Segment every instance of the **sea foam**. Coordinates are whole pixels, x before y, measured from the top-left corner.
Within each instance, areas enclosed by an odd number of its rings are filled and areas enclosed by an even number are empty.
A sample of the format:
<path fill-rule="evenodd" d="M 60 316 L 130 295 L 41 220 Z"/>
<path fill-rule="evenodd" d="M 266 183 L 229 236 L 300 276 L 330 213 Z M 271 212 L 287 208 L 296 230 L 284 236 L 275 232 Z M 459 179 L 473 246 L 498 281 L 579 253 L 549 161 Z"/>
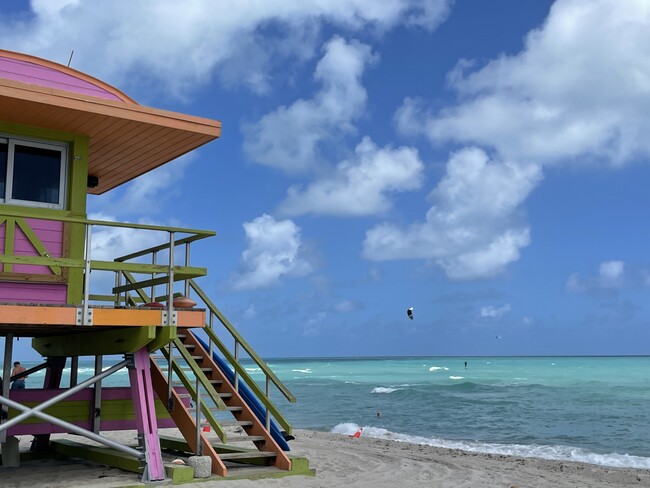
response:
<path fill-rule="evenodd" d="M 428 369 L 432 372 L 442 370 L 447 371 L 450 369 L 446 367 L 433 366 Z"/>
<path fill-rule="evenodd" d="M 394 392 L 402 390 L 402 388 L 384 387 L 376 387 L 370 392 L 374 394 L 377 393 L 377 394 L 381 393 L 385 393 L 385 394 Z"/>
<path fill-rule="evenodd" d="M 545 446 L 539 445 L 504 444 L 496 444 L 467 441 L 449 440 L 438 438 L 430 438 L 398 433 L 381 428 L 370 426 L 363 426 L 363 436 L 396 441 L 419 445 L 426 445 L 450 449 L 458 449 L 462 451 L 543 459 L 551 460 L 579 462 L 610 467 L 644 469 L 650 469 L 650 458 L 616 453 L 600 454 L 572 446 L 556 445 Z M 333 433 L 352 435 L 360 426 L 354 423 L 342 423 L 335 426 L 331 431 Z"/>

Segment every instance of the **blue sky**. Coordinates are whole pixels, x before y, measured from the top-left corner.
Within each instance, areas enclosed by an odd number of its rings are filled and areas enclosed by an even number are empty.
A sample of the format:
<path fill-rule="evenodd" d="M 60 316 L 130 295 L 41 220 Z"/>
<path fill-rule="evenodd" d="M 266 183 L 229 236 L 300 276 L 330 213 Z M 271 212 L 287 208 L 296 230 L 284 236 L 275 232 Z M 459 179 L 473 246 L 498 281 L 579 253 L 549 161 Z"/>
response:
<path fill-rule="evenodd" d="M 142 104 L 217 119 L 223 123 L 222 138 L 117 190 L 89 200 L 91 216 L 113 220 L 174 225 L 217 230 L 217 236 L 193 249 L 192 263 L 210 268 L 201 285 L 263 356 L 647 354 L 650 341 L 650 234 L 648 230 L 650 129 L 650 4 L 643 0 L 622 2 L 598 0 L 536 1 L 354 0 L 342 1 L 187 2 L 115 1 L 106 6 L 85 0 L 15 2 L 0 14 L 0 46 L 66 64 L 73 49 L 72 66 L 116 86 Z M 96 242 L 97 252 L 116 255 L 146 242 L 121 234 L 105 234 Z M 415 320 L 405 317 L 409 306 L 414 306 Z"/>

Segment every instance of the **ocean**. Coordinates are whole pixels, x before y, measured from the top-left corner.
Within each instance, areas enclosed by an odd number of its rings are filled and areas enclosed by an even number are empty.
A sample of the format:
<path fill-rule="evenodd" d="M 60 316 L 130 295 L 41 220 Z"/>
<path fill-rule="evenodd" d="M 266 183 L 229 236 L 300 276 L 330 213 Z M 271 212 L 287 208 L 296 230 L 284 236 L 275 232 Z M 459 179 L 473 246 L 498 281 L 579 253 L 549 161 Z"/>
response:
<path fill-rule="evenodd" d="M 364 436 L 478 452 L 583 462 L 606 466 L 650 469 L 650 356 L 639 357 L 457 357 L 271 359 L 267 362 L 297 398 L 297 403 L 289 404 L 277 391 L 271 396 L 293 427 L 351 435 L 362 426 Z M 104 381 L 103 385 L 128 385 L 127 371 L 121 371 Z M 81 362 L 80 380 L 93 373 L 92 363 Z M 263 385 L 264 377 L 257 367 L 248 364 L 247 371 Z M 41 384 L 42 371 L 29 377 L 28 384 Z"/>

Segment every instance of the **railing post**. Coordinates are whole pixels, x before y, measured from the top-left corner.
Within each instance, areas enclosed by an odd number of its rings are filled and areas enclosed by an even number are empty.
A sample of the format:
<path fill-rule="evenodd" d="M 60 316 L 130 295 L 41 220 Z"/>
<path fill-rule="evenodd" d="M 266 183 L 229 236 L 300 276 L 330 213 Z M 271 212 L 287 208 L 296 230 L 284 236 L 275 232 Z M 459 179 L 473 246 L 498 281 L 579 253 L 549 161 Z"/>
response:
<path fill-rule="evenodd" d="M 268 375 L 266 375 L 266 397 L 269 402 L 270 402 L 270 379 Z M 270 432 L 270 412 L 268 406 L 266 406 L 266 430 Z"/>
<path fill-rule="evenodd" d="M 84 285 L 83 315 L 81 324 L 88 325 L 89 292 L 90 284 L 89 285 L 90 277 L 90 270 L 91 250 L 92 224 L 86 224 L 86 239 L 85 262 Z"/>
<path fill-rule="evenodd" d="M 150 298 L 150 302 L 155 302 L 156 300 L 155 289 L 155 285 L 151 286 Z M 152 265 L 156 265 L 157 263 L 157 251 L 153 251 L 152 254 Z M 153 274 L 152 272 L 152 279 L 155 279 L 156 275 L 155 271 Z"/>
<path fill-rule="evenodd" d="M 201 397 L 200 382 L 197 374 L 196 379 L 195 393 L 196 391 L 195 400 L 195 404 L 196 410 L 195 414 L 196 430 L 196 456 L 202 456 L 201 433 Z"/>
<path fill-rule="evenodd" d="M 235 391 L 239 393 L 239 376 L 238 369 L 239 368 L 235 367 L 234 376 L 234 383 Z M 235 339 L 234 350 L 235 362 L 237 366 L 239 363 L 239 341 Z"/>
<path fill-rule="evenodd" d="M 169 268 L 168 270 L 169 274 L 168 291 L 167 326 L 172 326 L 173 322 L 173 313 L 174 309 L 173 304 L 174 264 L 174 232 L 170 232 L 169 253 Z M 168 385 L 168 393 L 167 402 L 169 410 L 173 407 L 172 402 L 172 390 L 173 368 L 173 344 L 171 341 L 168 345 L 168 350 L 169 354 L 167 375 Z"/>
<path fill-rule="evenodd" d="M 189 268 L 190 262 L 190 244 L 189 242 L 185 244 L 185 266 Z M 189 280 L 186 278 L 184 281 L 184 295 L 185 297 L 189 297 L 190 291 Z"/>
<path fill-rule="evenodd" d="M 210 311 L 209 322 L 209 326 L 211 331 L 214 332 L 214 314 L 211 309 Z M 210 335 L 209 337 L 209 352 L 210 358 L 213 358 L 214 348 L 214 344 L 212 339 Z"/>
<path fill-rule="evenodd" d="M 169 275 L 168 288 L 168 310 L 167 325 L 171 326 L 173 322 L 172 318 L 174 309 L 173 304 L 173 299 L 174 291 L 173 293 L 174 281 L 174 232 L 170 232 L 169 251 L 169 266 L 168 271 Z"/>
<path fill-rule="evenodd" d="M 122 275 L 121 271 L 116 271 L 115 274 L 115 287 L 118 288 L 121 286 L 121 279 Z M 120 302 L 121 292 L 120 294 L 119 292 L 115 294 L 115 298 L 114 305 L 116 308 L 120 306 Z"/>

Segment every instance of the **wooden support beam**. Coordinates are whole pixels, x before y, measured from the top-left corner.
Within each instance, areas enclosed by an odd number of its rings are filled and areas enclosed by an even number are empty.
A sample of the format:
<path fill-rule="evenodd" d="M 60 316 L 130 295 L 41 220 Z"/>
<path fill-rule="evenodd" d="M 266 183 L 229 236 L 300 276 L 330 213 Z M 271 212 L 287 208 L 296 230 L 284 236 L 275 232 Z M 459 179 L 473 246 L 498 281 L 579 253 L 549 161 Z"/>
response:
<path fill-rule="evenodd" d="M 83 331 L 73 334 L 58 336 L 32 338 L 32 347 L 43 356 L 69 356 L 102 355 L 133 353 L 146 346 L 156 338 L 156 327 L 152 326 L 132 327 L 91 332 Z"/>
<path fill-rule="evenodd" d="M 166 345 L 177 337 L 177 326 L 169 326 L 167 327 L 160 327 L 156 328 L 156 338 L 148 344 L 148 348 L 149 352 L 153 352 L 161 348 Z"/>
<path fill-rule="evenodd" d="M 92 461 L 102 464 L 141 474 L 143 471 L 143 466 L 140 460 L 106 447 L 98 447 L 80 443 L 65 439 L 57 439 L 50 442 L 51 450 L 56 453 L 69 457 L 75 457 Z"/>

